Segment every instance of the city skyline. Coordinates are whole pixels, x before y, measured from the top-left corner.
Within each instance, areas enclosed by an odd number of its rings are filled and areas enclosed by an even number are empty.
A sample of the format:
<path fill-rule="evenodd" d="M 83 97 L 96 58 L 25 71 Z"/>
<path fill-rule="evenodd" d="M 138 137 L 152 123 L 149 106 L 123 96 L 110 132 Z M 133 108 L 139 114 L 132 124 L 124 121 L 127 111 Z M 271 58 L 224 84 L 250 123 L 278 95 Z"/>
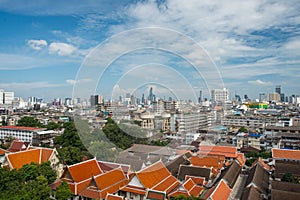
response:
<path fill-rule="evenodd" d="M 254 99 L 259 98 L 258 93 L 273 93 L 276 85 L 281 85 L 282 92 L 288 95 L 297 94 L 300 89 L 298 82 L 299 77 L 300 49 L 299 39 L 300 5 L 297 1 L 280 1 L 268 2 L 254 1 L 248 2 L 234 1 L 210 2 L 188 1 L 183 4 L 178 1 L 124 1 L 120 2 L 102 1 L 71 1 L 58 2 L 54 4 L 49 1 L 15 1 L 0 3 L 1 26 L 6 28 L 1 31 L 0 64 L 1 75 L 0 88 L 6 91 L 14 91 L 16 96 L 25 97 L 34 96 L 49 100 L 58 97 L 72 97 L 74 83 L 85 83 L 96 82 L 99 80 L 78 79 L 78 73 L 85 59 L 95 47 L 116 34 L 132 29 L 148 27 L 160 27 L 174 30 L 191 38 L 198 44 L 217 67 L 226 88 L 230 89 L 231 95 L 235 92 L 242 96 L 247 95 Z M 166 76 L 168 68 L 163 66 L 187 65 L 181 60 L 165 53 L 154 51 L 149 52 L 138 52 L 116 62 L 109 73 L 111 80 L 104 79 L 106 84 L 115 86 L 122 93 L 132 93 L 139 85 L 134 85 L 143 70 L 133 72 L 130 77 L 118 83 L 118 76 L 111 78 L 116 74 L 125 74 L 125 66 L 135 66 L 155 63 L 154 67 L 149 64 L 144 68 L 156 68 L 155 75 L 157 80 L 166 79 L 171 81 L 172 78 Z M 204 83 L 199 83 L 196 94 L 201 88 L 205 93 Z M 105 96 L 111 95 L 110 91 L 100 91 Z M 185 78 L 189 81 L 194 77 L 188 73 Z M 160 35 L 162 41 L 169 35 Z M 170 94 L 170 90 L 166 90 L 166 97 Z M 191 94 L 185 94 L 188 100 Z M 184 73 L 175 67 L 179 73 Z"/>

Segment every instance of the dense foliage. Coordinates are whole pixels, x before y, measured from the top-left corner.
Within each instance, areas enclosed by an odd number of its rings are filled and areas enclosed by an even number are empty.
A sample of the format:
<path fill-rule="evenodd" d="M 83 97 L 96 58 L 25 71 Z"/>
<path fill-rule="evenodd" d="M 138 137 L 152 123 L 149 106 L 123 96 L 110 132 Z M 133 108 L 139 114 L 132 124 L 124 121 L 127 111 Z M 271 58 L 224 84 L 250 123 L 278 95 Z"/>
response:
<path fill-rule="evenodd" d="M 33 127 L 38 127 L 40 128 L 44 126 L 39 122 L 39 120 L 33 117 L 25 116 L 19 120 L 18 121 L 17 127 L 18 126 Z"/>
<path fill-rule="evenodd" d="M 22 199 L 27 200 L 34 199 L 38 200 L 39 199 L 50 199 L 50 189 L 47 185 L 51 183 L 56 179 L 56 172 L 50 167 L 50 163 L 47 162 L 40 165 L 33 163 L 29 165 L 24 165 L 21 169 L 17 170 L 10 170 L 6 168 L 0 168 L 0 199 Z"/>
<path fill-rule="evenodd" d="M 62 200 L 71 199 L 69 198 L 73 197 L 73 195 L 67 183 L 68 182 L 63 181 L 61 185 L 59 185 L 56 189 L 55 196 L 56 200 Z"/>
<path fill-rule="evenodd" d="M 17 126 L 33 127 L 42 128 L 46 128 L 48 130 L 53 130 L 58 129 L 62 127 L 62 123 L 50 122 L 46 125 L 43 125 L 43 124 L 39 122 L 39 120 L 33 117 L 25 116 L 23 117 L 18 121 Z"/>
<path fill-rule="evenodd" d="M 294 174 L 290 173 L 285 173 L 282 178 L 282 181 L 287 182 L 294 183 L 298 183 L 299 185 L 299 183 L 300 179 L 299 181 L 298 177 L 292 175 Z"/>
<path fill-rule="evenodd" d="M 126 133 L 130 131 L 129 130 L 125 132 L 123 128 L 121 129 L 113 120 L 109 118 L 104 128 L 103 127 L 103 131 L 109 140 L 113 143 L 119 148 L 124 149 L 126 149 L 130 147 L 134 144 L 147 144 L 147 139 L 141 136 L 138 136 L 137 133 L 134 133 L 130 132 L 130 135 Z"/>
<path fill-rule="evenodd" d="M 54 144 L 57 146 L 57 150 L 59 154 L 60 158 L 62 162 L 69 165 L 74 164 L 80 162 L 85 159 L 90 158 L 92 158 L 92 156 L 87 150 L 81 141 L 73 121 L 69 122 L 68 122 L 63 125 L 64 131 L 62 135 L 56 136 L 54 140 Z"/>
<path fill-rule="evenodd" d="M 259 158 L 260 157 L 264 159 L 267 159 L 272 157 L 272 156 L 271 152 L 264 151 L 262 152 L 253 152 L 255 151 L 248 153 L 245 154 L 246 158 L 247 158 L 246 163 L 247 166 L 251 166 L 253 162 Z"/>

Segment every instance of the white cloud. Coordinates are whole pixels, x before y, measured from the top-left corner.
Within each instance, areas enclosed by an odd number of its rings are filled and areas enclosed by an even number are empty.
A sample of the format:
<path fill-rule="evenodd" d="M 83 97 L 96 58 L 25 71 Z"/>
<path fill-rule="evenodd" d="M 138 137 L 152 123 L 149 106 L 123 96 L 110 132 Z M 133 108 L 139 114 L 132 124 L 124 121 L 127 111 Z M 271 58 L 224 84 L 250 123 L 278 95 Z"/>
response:
<path fill-rule="evenodd" d="M 72 45 L 64 43 L 58 42 L 54 42 L 49 45 L 49 53 L 52 54 L 57 54 L 61 56 L 69 56 L 74 54 L 77 50 L 77 48 Z"/>
<path fill-rule="evenodd" d="M 32 49 L 37 50 L 41 50 L 42 48 L 47 46 L 48 44 L 46 40 L 29 40 L 27 43 Z"/>
<path fill-rule="evenodd" d="M 65 84 L 51 83 L 44 81 L 40 81 L 42 82 L 20 82 L 4 83 L 0 83 L 0 88 L 6 88 L 10 90 L 28 90 L 40 88 L 48 88 L 59 87 L 68 86 Z"/>
<path fill-rule="evenodd" d="M 249 84 L 252 84 L 260 86 L 268 86 L 275 85 L 271 82 L 266 81 L 268 82 L 266 82 L 258 79 L 253 81 L 248 81 Z"/>
<path fill-rule="evenodd" d="M 73 85 L 75 84 L 84 83 L 88 83 L 92 81 L 91 79 L 83 79 L 77 80 L 69 79 L 65 81 L 67 82 L 65 83 Z"/>

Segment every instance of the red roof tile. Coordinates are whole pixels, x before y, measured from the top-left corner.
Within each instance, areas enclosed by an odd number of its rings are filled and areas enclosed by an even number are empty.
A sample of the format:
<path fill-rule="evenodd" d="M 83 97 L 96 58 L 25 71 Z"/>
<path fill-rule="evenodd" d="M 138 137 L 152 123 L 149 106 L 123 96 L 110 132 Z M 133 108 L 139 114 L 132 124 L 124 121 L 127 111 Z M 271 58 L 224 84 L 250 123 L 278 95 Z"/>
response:
<path fill-rule="evenodd" d="M 187 182 L 188 179 L 192 179 L 194 182 L 195 183 L 198 185 L 205 185 L 206 183 L 205 178 L 204 177 L 200 177 L 194 176 L 186 175 L 185 179 Z"/>
<path fill-rule="evenodd" d="M 124 198 L 124 197 L 116 195 L 108 194 L 107 195 L 105 199 L 108 200 L 123 200 Z"/>
<path fill-rule="evenodd" d="M 213 192 L 210 196 L 211 200 L 227 200 L 229 198 L 231 191 L 230 187 L 227 185 L 223 179 L 222 178 L 220 182 L 219 182 L 217 186 Z"/>
<path fill-rule="evenodd" d="M 190 159 L 191 163 L 193 166 L 206 167 L 212 167 L 217 169 L 221 169 L 222 168 L 224 163 L 221 161 L 220 161 L 218 157 L 209 156 L 203 157 L 196 156 L 192 156 Z"/>
<path fill-rule="evenodd" d="M 293 150 L 281 149 L 277 149 L 273 148 L 272 151 L 272 155 L 274 159 L 285 159 L 296 160 L 300 160 L 300 150 Z"/>
<path fill-rule="evenodd" d="M 144 188 L 140 188 L 134 187 L 130 185 L 128 185 L 120 189 L 123 191 L 137 194 L 146 195 L 146 190 Z"/>
<path fill-rule="evenodd" d="M 103 192 L 102 197 L 105 197 L 107 193 L 113 193 L 117 192 L 119 188 L 125 186 L 128 182 L 128 180 L 123 172 L 121 168 L 116 168 L 118 169 L 115 169 L 105 173 L 99 175 L 94 178 L 98 188 L 100 190 Z"/>
<path fill-rule="evenodd" d="M 25 144 L 25 142 L 17 140 L 14 140 L 11 144 L 8 150 L 11 152 L 17 152 L 22 150 L 26 150 L 27 148 Z"/>
<path fill-rule="evenodd" d="M 19 126 L 1 126 L 0 129 L 6 129 L 17 130 L 32 131 L 45 130 L 42 128 L 31 127 Z"/>
<path fill-rule="evenodd" d="M 243 153 L 238 153 L 237 159 L 241 166 L 244 166 L 246 162 L 246 158 Z"/>
<path fill-rule="evenodd" d="M 163 192 L 156 191 L 150 190 L 148 190 L 146 197 L 146 199 L 157 200 L 165 200 L 166 198 L 166 194 Z"/>
<path fill-rule="evenodd" d="M 102 174 L 102 170 L 100 168 L 96 159 L 92 159 L 90 160 L 85 161 L 69 166 L 67 166 L 68 170 L 74 181 L 75 182 L 80 182 L 82 181 L 90 178 L 97 175 Z"/>
<path fill-rule="evenodd" d="M 236 158 L 237 156 L 237 149 L 236 147 L 222 146 L 204 145 L 200 145 L 199 148 L 199 152 L 197 153 L 201 154 L 216 155 L 222 155 L 229 158 Z"/>
<path fill-rule="evenodd" d="M 31 162 L 40 164 L 49 160 L 50 157 L 53 152 L 53 150 L 44 148 L 40 148 L 38 149 L 31 149 L 26 151 L 22 151 L 8 154 L 7 157 L 7 158 L 13 169 L 18 169 L 22 167 L 23 165 L 33 163 Z"/>

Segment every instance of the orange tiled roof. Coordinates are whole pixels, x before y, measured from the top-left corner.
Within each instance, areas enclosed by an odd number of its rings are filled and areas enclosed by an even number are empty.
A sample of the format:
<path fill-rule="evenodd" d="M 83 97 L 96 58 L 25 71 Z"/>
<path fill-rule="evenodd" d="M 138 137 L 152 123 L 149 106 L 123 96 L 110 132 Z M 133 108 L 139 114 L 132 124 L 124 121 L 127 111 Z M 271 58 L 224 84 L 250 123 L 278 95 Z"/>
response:
<path fill-rule="evenodd" d="M 136 175 L 145 188 L 152 188 L 163 181 L 163 180 L 168 179 L 169 176 L 172 176 L 165 166 L 161 161 L 158 162 L 153 164 L 143 169 L 136 173 Z M 178 182 L 177 179 L 172 179 L 172 182 Z"/>
<path fill-rule="evenodd" d="M 175 197 L 181 195 L 186 196 L 184 197 L 189 197 L 189 195 L 187 191 L 185 190 L 179 190 L 179 189 L 174 191 L 167 196 L 171 197 Z"/>
<path fill-rule="evenodd" d="M 121 196 L 109 194 L 108 193 L 105 199 L 108 200 L 123 200 L 123 197 Z"/>
<path fill-rule="evenodd" d="M 145 188 L 141 188 L 129 185 L 126 186 L 120 189 L 123 191 L 137 194 L 146 195 L 146 191 Z"/>
<path fill-rule="evenodd" d="M 118 191 L 120 187 L 121 187 L 125 186 L 128 182 L 128 180 L 125 175 L 121 168 L 117 168 L 115 169 L 110 171 L 99 175 L 95 177 L 95 181 L 99 190 L 101 191 L 101 197 L 104 198 L 107 194 L 108 193 L 114 193 Z"/>
<path fill-rule="evenodd" d="M 206 167 L 212 167 L 217 169 L 221 169 L 223 165 L 223 164 L 219 159 L 218 157 L 206 156 L 207 157 L 192 156 L 190 159 L 191 163 L 193 166 Z"/>
<path fill-rule="evenodd" d="M 192 179 L 194 182 L 195 183 L 198 185 L 205 185 L 206 183 L 205 178 L 203 177 L 194 176 L 186 175 L 185 179 L 187 182 L 188 179 Z"/>
<path fill-rule="evenodd" d="M 40 148 L 37 149 L 31 149 L 26 151 L 22 151 L 8 154 L 7 157 L 7 158 L 13 169 L 18 169 L 22 167 L 23 165 L 33 163 L 41 164 L 42 163 L 48 161 L 53 152 L 54 151 L 52 149 Z"/>
<path fill-rule="evenodd" d="M 300 160 L 300 150 L 293 150 L 281 149 L 277 149 L 273 148 L 272 151 L 272 155 L 274 159 L 285 159 L 296 160 Z"/>
<path fill-rule="evenodd" d="M 237 155 L 237 159 L 239 163 L 242 167 L 244 166 L 246 162 L 246 158 L 243 153 L 237 153 L 238 157 Z"/>
<path fill-rule="evenodd" d="M 230 187 L 227 185 L 223 179 L 220 180 L 222 181 L 220 181 L 215 189 L 210 196 L 210 199 L 213 200 L 227 200 L 229 198 L 231 191 Z"/>
<path fill-rule="evenodd" d="M 204 188 L 200 186 L 199 186 L 190 178 L 181 186 L 183 187 L 178 188 L 178 189 L 171 193 L 170 194 L 169 196 L 173 197 L 177 196 L 181 194 L 188 197 L 189 196 L 199 197 L 200 195 L 204 190 Z"/>
<path fill-rule="evenodd" d="M 204 145 L 200 145 L 199 148 L 199 152 L 197 153 L 201 154 L 216 155 L 222 155 L 226 157 L 232 158 L 236 158 L 237 156 L 237 149 L 236 147 L 222 146 Z"/>
<path fill-rule="evenodd" d="M 82 181 L 90 178 L 97 175 L 102 174 L 102 170 L 100 168 L 96 159 L 91 159 L 86 161 L 85 161 L 69 166 L 67 166 L 67 168 L 75 183 L 76 182 L 80 182 Z"/>
<path fill-rule="evenodd" d="M 257 165 L 258 161 L 262 166 L 263 168 L 269 171 L 271 170 L 271 167 L 265 163 L 262 159 L 262 158 L 259 157 L 255 162 L 254 161 L 251 167 L 251 168 L 255 166 L 256 163 Z"/>
<path fill-rule="evenodd" d="M 4 155 L 7 151 L 7 150 L 0 148 L 0 155 Z"/>

